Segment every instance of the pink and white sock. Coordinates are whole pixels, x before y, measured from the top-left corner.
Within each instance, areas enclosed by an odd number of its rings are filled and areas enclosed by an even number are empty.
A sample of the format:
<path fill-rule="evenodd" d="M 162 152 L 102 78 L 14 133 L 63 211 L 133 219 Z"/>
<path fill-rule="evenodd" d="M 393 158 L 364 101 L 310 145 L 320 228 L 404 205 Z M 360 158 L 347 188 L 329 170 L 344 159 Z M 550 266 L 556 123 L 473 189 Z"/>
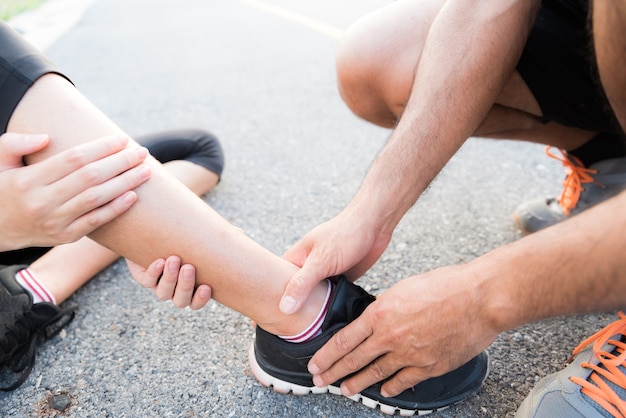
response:
<path fill-rule="evenodd" d="M 56 304 L 56 300 L 52 294 L 34 275 L 27 267 L 17 272 L 15 277 L 18 283 L 33 296 L 33 303 L 49 302 L 50 303 Z"/>
<path fill-rule="evenodd" d="M 293 343 L 300 343 L 308 341 L 320 335 L 322 331 L 321 328 L 328 312 L 330 301 L 334 288 L 334 284 L 330 280 L 326 280 L 328 284 L 326 297 L 323 305 L 318 315 L 308 328 L 296 335 L 292 336 L 278 336 L 286 341 Z"/>

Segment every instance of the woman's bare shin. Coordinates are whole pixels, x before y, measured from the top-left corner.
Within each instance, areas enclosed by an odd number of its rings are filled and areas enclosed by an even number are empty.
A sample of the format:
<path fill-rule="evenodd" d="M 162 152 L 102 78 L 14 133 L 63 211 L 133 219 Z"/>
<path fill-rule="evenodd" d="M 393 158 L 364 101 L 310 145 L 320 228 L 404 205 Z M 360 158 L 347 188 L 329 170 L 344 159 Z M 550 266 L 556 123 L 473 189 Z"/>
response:
<path fill-rule="evenodd" d="M 288 318 L 279 312 L 278 303 L 287 282 L 298 268 L 263 248 L 229 223 L 173 177 L 155 159 L 149 159 L 148 164 L 152 171 L 151 179 L 136 190 L 139 197 L 138 201 L 128 212 L 92 233 L 90 237 L 116 253 L 146 266 L 153 260 L 175 254 L 180 256 L 184 263 L 193 264 L 197 270 L 197 282 L 212 285 L 215 300 L 251 318 L 269 332 L 286 335 L 296 334 L 306 327 L 318 313 L 325 296 L 325 288 L 321 283 L 312 294 L 306 308 Z M 57 75 L 48 75 L 41 78 L 27 93 L 15 111 L 9 123 L 9 130 L 26 133 L 47 133 L 51 139 L 51 145 L 27 161 L 32 163 L 95 138 L 124 133 L 120 129 L 65 80 Z M 130 146 L 139 146 L 131 141 Z"/>

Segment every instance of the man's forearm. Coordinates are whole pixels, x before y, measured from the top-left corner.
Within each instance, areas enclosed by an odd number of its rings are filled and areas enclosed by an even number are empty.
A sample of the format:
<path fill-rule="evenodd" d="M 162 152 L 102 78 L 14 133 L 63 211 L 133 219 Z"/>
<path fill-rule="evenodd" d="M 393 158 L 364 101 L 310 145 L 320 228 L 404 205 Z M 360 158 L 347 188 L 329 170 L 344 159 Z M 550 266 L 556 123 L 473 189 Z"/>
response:
<path fill-rule="evenodd" d="M 555 316 L 626 308 L 626 261 L 625 252 L 626 210 L 626 192 L 561 223 L 486 254 L 471 263 L 474 279 L 480 284 L 485 313 L 488 319 L 498 331 L 505 331 L 527 323 Z"/>
<path fill-rule="evenodd" d="M 405 110 L 390 139 L 374 162 L 353 202 L 354 207 L 369 207 L 359 215 L 375 218 L 383 231 L 391 231 L 428 185 L 481 122 L 491 107 L 518 60 L 537 11 L 537 1 L 480 1 L 452 0 L 447 2 L 433 22 L 420 59 L 410 97 Z"/>

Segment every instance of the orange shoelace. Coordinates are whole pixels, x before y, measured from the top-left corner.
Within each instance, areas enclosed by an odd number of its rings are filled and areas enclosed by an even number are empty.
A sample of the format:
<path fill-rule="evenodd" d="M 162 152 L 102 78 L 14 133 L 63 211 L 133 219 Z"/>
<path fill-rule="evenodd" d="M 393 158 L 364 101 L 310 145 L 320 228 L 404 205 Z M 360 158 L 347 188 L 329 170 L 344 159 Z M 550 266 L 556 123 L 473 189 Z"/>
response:
<path fill-rule="evenodd" d="M 566 177 L 563 183 L 564 189 L 558 201 L 565 215 L 569 215 L 571 211 L 577 204 L 580 198 L 581 193 L 584 189 L 583 184 L 593 182 L 604 188 L 603 185 L 595 181 L 591 174 L 596 174 L 597 170 L 586 168 L 582 162 L 576 157 L 572 155 L 566 155 L 565 151 L 558 149 L 561 154 L 561 157 L 550 152 L 551 147 L 547 146 L 545 152 L 549 157 L 562 162 L 566 172 Z"/>
<path fill-rule="evenodd" d="M 616 418 L 626 418 L 626 401 L 619 397 L 606 381 L 610 381 L 619 387 L 626 388 L 626 376 L 619 366 L 626 366 L 626 343 L 610 338 L 617 335 L 626 335 L 626 316 L 623 312 L 619 312 L 619 319 L 593 335 L 578 345 L 573 352 L 573 357 L 593 342 L 593 356 L 597 358 L 599 362 L 597 365 L 586 362 L 581 363 L 581 367 L 591 369 L 592 372 L 588 380 L 577 377 L 571 377 L 570 380 L 581 387 L 582 392 L 597 403 Z M 603 351 L 602 347 L 608 343 L 616 348 L 611 352 Z"/>

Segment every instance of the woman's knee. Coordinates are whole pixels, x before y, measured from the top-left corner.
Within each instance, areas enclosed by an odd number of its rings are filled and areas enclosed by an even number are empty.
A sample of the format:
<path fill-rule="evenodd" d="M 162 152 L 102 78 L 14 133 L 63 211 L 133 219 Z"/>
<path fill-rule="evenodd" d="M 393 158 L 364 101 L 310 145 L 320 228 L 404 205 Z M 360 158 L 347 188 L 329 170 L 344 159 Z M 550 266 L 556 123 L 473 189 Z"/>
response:
<path fill-rule="evenodd" d="M 165 131 L 142 136 L 136 140 L 147 147 L 151 154 L 162 163 L 178 160 L 188 161 L 203 167 L 211 171 L 220 177 L 224 167 L 224 153 L 219 139 L 209 131 L 201 129 L 179 129 L 177 130 Z"/>
<path fill-rule="evenodd" d="M 223 149 L 220 142 L 216 136 L 210 132 L 202 130 L 197 130 L 195 138 L 196 144 L 193 154 L 187 159 L 206 168 L 215 173 L 219 177 L 221 177 L 225 162 Z"/>

